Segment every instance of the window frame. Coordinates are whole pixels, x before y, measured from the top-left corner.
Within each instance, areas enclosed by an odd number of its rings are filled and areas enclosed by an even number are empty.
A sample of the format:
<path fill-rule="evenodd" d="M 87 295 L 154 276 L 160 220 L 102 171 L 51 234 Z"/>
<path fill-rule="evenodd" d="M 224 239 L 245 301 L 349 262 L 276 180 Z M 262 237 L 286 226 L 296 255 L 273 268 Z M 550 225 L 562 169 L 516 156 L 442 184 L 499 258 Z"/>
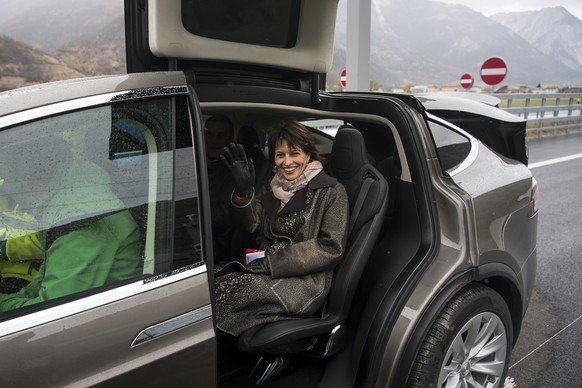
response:
<path fill-rule="evenodd" d="M 117 302 L 123 299 L 130 298 L 207 272 L 206 260 L 203 256 L 200 261 L 161 273 L 155 273 L 117 285 L 105 285 L 18 309 L 0 314 L 0 338 L 24 329 L 46 324 L 61 318 L 69 317 Z M 187 87 L 162 87 L 156 88 L 148 88 L 136 98 L 136 94 L 127 91 L 106 93 L 98 95 L 77 98 L 23 111 L 0 117 L 0 133 L 5 130 L 14 129 L 37 121 L 46 120 L 76 112 L 107 107 L 114 107 L 115 105 L 163 98 L 174 99 L 172 110 L 169 114 L 173 121 L 170 130 L 174 132 L 167 151 L 175 155 L 176 149 L 176 98 L 191 99 L 190 92 Z M 199 213 L 201 195 L 196 153 L 196 145 L 193 141 L 192 148 L 194 154 L 192 159 L 196 182 L 199 192 L 197 203 Z M 173 155 L 171 166 L 172 203 L 174 199 L 176 186 L 176 159 Z M 190 136 L 193 129 L 191 101 L 185 104 L 190 121 L 189 127 L 182 129 Z M 156 207 L 159 193 L 154 193 L 155 203 L 149 204 L 151 198 L 148 198 L 148 208 Z M 172 210 L 168 216 L 174 220 L 173 203 Z M 150 197 L 152 188 L 148 186 L 148 197 Z M 174 231 L 168 237 L 171 241 L 174 237 Z M 147 248 L 147 240 L 144 249 L 144 261 Z M 171 242 L 170 255 L 174 254 Z M 151 170 L 148 179 L 152 181 Z M 156 226 L 155 234 L 160 232 Z M 148 142 L 155 141 L 152 137 Z M 153 136 L 150 132 L 147 136 Z"/>
<path fill-rule="evenodd" d="M 444 173 L 452 177 L 465 170 L 475 162 L 478 154 L 478 140 L 467 132 L 453 124 L 434 115 L 427 112 L 426 113 L 429 122 L 427 124 L 440 163 L 441 157 L 430 124 L 431 121 L 446 128 L 447 129 L 467 139 L 470 147 L 470 149 L 468 153 L 462 161 L 454 167 L 448 170 L 444 170 L 441 163 L 441 168 Z"/>

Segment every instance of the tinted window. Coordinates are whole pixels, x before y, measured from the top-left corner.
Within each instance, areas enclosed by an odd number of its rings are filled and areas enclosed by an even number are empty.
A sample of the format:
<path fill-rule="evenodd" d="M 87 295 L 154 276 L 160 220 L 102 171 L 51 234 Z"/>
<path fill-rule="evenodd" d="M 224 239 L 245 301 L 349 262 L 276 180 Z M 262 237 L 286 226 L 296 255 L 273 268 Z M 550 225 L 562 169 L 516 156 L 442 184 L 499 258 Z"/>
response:
<path fill-rule="evenodd" d="M 181 100 L 166 98 L 135 103 L 123 103 L 64 114 L 30 123 L 0 132 L 0 214 L 1 224 L 0 245 L 5 265 L 0 268 L 4 296 L 0 301 L 0 311 L 10 311 L 44 302 L 67 301 L 73 295 L 77 297 L 171 271 L 182 266 L 200 262 L 200 240 L 197 222 L 198 207 L 195 168 L 190 137 L 176 138 L 176 122 L 186 127 L 180 130 L 190 134 L 186 104 Z"/>
<path fill-rule="evenodd" d="M 437 148 L 438 155 L 443 171 L 450 171 L 462 163 L 467 157 L 471 149 L 471 144 L 468 138 L 444 126 L 433 121 L 429 121 L 429 126 Z"/>
<path fill-rule="evenodd" d="M 223 0 L 219 1 L 197 0 L 182 0 L 182 22 L 186 30 L 199 36 L 228 41 L 246 43 L 273 47 L 290 48 L 295 46 L 297 38 L 300 4 L 300 0 Z"/>

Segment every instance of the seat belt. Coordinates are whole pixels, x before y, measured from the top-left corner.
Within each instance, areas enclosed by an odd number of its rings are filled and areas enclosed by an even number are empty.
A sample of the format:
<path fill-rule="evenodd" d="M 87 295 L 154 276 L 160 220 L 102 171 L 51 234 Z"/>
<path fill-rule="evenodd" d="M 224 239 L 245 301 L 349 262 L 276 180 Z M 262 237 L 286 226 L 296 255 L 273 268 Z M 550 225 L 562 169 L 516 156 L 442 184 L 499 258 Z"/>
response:
<path fill-rule="evenodd" d="M 351 236 L 352 230 L 355 225 L 356 221 L 361 210 L 365 199 L 370 188 L 374 180 L 371 176 L 367 175 L 364 179 L 355 204 L 352 213 L 352 217 L 350 217 L 349 227 L 348 232 L 348 236 Z"/>

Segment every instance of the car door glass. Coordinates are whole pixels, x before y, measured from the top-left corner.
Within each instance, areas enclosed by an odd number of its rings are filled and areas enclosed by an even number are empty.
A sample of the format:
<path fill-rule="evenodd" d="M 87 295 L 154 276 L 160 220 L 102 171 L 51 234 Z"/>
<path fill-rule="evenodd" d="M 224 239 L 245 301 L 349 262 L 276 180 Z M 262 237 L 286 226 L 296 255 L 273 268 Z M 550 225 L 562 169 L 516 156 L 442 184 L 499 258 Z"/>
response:
<path fill-rule="evenodd" d="M 429 125 L 437 150 L 438 155 L 443 171 L 449 172 L 462 163 L 468 156 L 471 150 L 471 143 L 468 138 L 438 123 L 429 120 Z"/>
<path fill-rule="evenodd" d="M 172 271 L 181 267 L 201 263 L 200 234 L 196 224 L 198 209 L 196 177 L 187 107 L 184 99 L 164 98 L 137 102 L 126 102 L 68 113 L 13 127 L 0 133 L 0 282 L 1 288 L 0 311 L 13 311 L 29 306 L 36 308 L 50 306 L 107 289 Z M 176 136 L 176 123 L 181 126 L 177 132 L 189 134 Z"/>

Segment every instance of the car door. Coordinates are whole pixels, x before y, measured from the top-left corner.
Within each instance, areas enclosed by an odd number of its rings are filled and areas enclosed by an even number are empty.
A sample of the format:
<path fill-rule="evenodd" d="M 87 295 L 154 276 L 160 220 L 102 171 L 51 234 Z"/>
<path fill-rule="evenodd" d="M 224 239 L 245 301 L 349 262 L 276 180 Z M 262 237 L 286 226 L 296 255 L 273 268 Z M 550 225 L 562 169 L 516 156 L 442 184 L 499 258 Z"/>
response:
<path fill-rule="evenodd" d="M 61 83 L 0 96 L 0 158 L 1 236 L 7 254 L 4 262 L 27 266 L 33 275 L 31 281 L 13 282 L 21 290 L 5 289 L 0 301 L 0 348 L 3 354 L 0 380 L 3 386 L 84 386 L 99 384 L 154 386 L 188 384 L 209 387 L 215 384 L 215 339 L 206 262 L 211 252 L 201 228 L 208 217 L 202 204 L 207 187 L 200 183 L 200 157 L 196 148 L 200 134 L 199 111 L 181 73 L 152 73 Z"/>

